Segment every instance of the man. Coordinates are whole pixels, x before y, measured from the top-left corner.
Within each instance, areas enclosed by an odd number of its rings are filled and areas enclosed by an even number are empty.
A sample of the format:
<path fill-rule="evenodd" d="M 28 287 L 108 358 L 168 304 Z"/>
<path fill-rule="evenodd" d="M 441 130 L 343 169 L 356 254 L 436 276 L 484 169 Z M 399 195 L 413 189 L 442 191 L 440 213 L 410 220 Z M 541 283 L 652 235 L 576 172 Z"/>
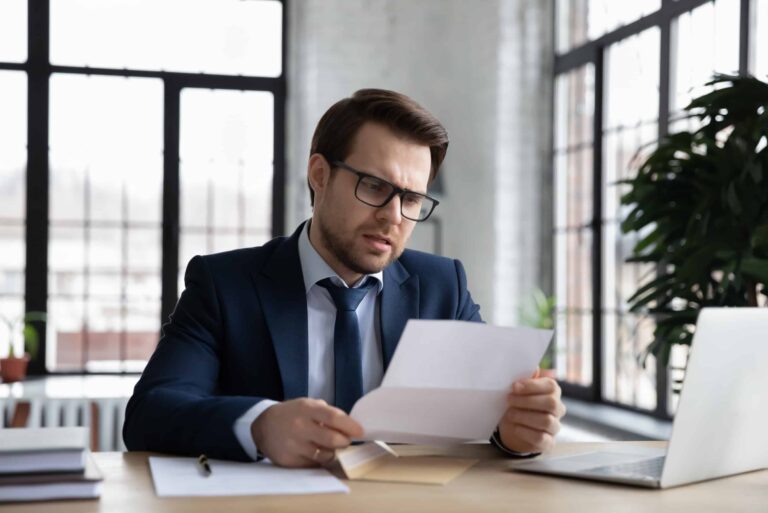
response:
<path fill-rule="evenodd" d="M 357 398 L 379 385 L 408 318 L 480 320 L 479 309 L 467 290 L 464 269 L 459 261 L 404 249 L 416 223 L 427 219 L 438 203 L 427 195 L 428 186 L 438 172 L 449 144 L 446 131 L 436 118 L 405 95 L 383 90 L 362 90 L 332 106 L 321 119 L 313 137 L 307 174 L 314 214 L 288 238 L 276 238 L 263 246 L 192 258 L 186 271 L 185 288 L 127 407 L 123 436 L 129 450 L 149 450 L 241 460 L 267 457 L 277 464 L 292 467 L 323 465 L 333 459 L 335 451 L 363 435 L 362 427 L 347 414 Z M 492 440 L 499 447 L 512 455 L 530 455 L 550 449 L 564 410 L 555 380 L 534 377 L 513 384 L 507 409 Z"/>

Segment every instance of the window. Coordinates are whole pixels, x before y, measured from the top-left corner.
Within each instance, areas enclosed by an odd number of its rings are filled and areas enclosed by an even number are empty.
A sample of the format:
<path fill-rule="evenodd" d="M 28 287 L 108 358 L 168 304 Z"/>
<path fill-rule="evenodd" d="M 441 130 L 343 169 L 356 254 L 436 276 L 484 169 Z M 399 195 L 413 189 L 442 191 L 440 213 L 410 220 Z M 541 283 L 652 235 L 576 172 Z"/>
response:
<path fill-rule="evenodd" d="M 621 234 L 620 222 L 627 213 L 620 203 L 623 186 L 615 182 L 633 175 L 644 155 L 663 134 L 690 127 L 694 121 L 683 119 L 683 109 L 691 99 L 707 91 L 702 85 L 715 73 L 745 73 L 749 62 L 757 73 L 768 74 L 768 42 L 760 28 L 768 25 L 768 0 L 691 0 L 623 2 L 604 0 L 557 0 L 555 16 L 556 38 L 553 163 L 555 179 L 555 291 L 557 303 L 556 368 L 565 394 L 634 409 L 665 418 L 675 412 L 677 396 L 670 395 L 670 383 L 679 377 L 676 368 L 684 365 L 687 355 L 681 349 L 672 352 L 669 370 L 650 357 L 642 364 L 645 349 L 653 337 L 653 321 L 628 312 L 627 299 L 656 273 L 653 267 L 625 263 L 638 238 Z"/>
<path fill-rule="evenodd" d="M 0 3 L 0 196 L 0 314 L 16 318 L 26 310 L 45 310 L 49 313 L 43 345 L 31 368 L 39 372 L 141 372 L 179 295 L 179 269 L 191 255 L 258 244 L 283 231 L 283 119 L 285 107 L 285 78 L 283 74 L 284 3 L 273 0 L 170 0 L 164 1 L 8 0 Z M 0 356 L 7 350 L 7 337 L 0 333 Z M 30 205 L 26 205 L 26 183 L 30 184 Z"/>
<path fill-rule="evenodd" d="M 163 131 L 162 109 L 163 83 L 157 79 L 54 74 L 51 80 L 50 135 L 49 321 L 53 335 L 48 344 L 48 367 L 53 370 L 141 370 L 156 344 L 161 294 L 160 286 L 161 214 Z"/>

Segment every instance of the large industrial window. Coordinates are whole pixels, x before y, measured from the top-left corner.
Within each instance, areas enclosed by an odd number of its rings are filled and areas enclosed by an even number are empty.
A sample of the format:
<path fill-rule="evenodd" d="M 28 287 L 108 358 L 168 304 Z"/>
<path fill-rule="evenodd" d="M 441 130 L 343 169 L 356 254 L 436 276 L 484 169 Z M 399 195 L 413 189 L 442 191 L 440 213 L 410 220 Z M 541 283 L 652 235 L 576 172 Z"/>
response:
<path fill-rule="evenodd" d="M 686 354 L 675 349 L 669 371 L 650 357 L 641 364 L 642 353 L 653 337 L 653 320 L 629 312 L 626 299 L 656 271 L 647 265 L 625 263 L 638 238 L 621 234 L 619 223 L 626 213 L 618 201 L 624 191 L 616 182 L 633 174 L 644 154 L 658 139 L 671 131 L 689 127 L 693 121 L 682 119 L 683 109 L 692 98 L 704 92 L 703 86 L 714 72 L 768 74 L 768 39 L 768 0 L 649 0 L 625 2 L 602 0 L 557 0 L 556 7 L 555 111 L 553 161 L 555 180 L 555 213 L 557 330 L 556 370 L 566 395 L 617 405 L 666 418 L 673 414 L 676 406 L 669 384 L 676 376 L 674 368 L 685 362 Z"/>
<path fill-rule="evenodd" d="M 0 314 L 9 319 L 20 318 L 25 311 L 45 311 L 48 315 L 43 331 L 45 341 L 31 367 L 31 372 L 140 372 L 157 344 L 161 325 L 171 313 L 183 284 L 183 271 L 191 256 L 260 244 L 283 231 L 285 77 L 284 72 L 285 15 L 282 0 L 134 0 L 5 0 L 0 3 L 0 242 Z M 8 337 L 0 334 L 0 355 L 7 353 Z M 22 345 L 19 333 L 10 343 Z"/>

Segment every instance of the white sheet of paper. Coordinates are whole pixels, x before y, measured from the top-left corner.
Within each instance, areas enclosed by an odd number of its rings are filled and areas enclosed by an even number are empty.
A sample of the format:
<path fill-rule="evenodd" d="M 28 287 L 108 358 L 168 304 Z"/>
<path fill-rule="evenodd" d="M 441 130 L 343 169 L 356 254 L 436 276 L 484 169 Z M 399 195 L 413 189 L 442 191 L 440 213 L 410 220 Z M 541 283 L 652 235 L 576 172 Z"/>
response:
<path fill-rule="evenodd" d="M 388 442 L 431 444 L 455 443 L 489 438 L 506 408 L 506 397 L 514 381 L 532 376 L 552 337 L 553 331 L 514 327 L 502 327 L 463 321 L 410 320 L 406 326 L 380 387 L 363 396 L 353 407 L 350 415 L 363 426 L 366 440 L 380 440 Z"/>
<path fill-rule="evenodd" d="M 349 488 L 325 469 L 288 469 L 275 466 L 268 462 L 248 463 L 217 460 L 209 460 L 212 473 L 206 477 L 198 470 L 196 458 L 151 456 L 149 460 L 156 493 L 160 497 L 270 495 L 297 494 L 348 493 Z"/>

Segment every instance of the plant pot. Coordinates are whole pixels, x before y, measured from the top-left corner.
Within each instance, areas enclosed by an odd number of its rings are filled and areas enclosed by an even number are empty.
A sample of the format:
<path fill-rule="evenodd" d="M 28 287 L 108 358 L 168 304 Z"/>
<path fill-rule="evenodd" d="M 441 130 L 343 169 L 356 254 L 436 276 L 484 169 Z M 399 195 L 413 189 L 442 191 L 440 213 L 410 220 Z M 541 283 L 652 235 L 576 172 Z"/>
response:
<path fill-rule="evenodd" d="M 30 358 L 28 354 L 26 354 L 21 358 L 4 358 L 0 359 L 0 375 L 3 383 L 9 383 L 21 381 L 26 377 L 27 368 Z"/>

